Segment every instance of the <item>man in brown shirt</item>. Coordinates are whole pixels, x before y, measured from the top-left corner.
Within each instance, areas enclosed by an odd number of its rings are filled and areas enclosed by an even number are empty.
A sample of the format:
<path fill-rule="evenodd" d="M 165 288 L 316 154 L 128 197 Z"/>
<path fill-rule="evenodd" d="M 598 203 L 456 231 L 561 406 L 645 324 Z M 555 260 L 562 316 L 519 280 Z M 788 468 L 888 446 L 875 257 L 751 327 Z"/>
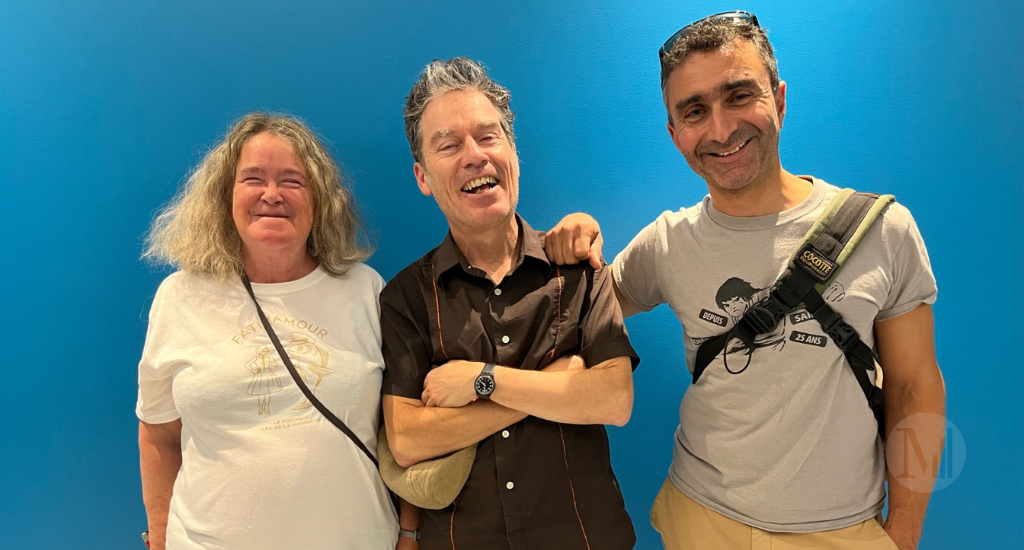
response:
<path fill-rule="evenodd" d="M 396 461 L 405 466 L 480 442 L 471 475 L 455 502 L 443 511 L 423 510 L 421 549 L 560 549 L 615 550 L 632 548 L 636 537 L 610 464 L 606 424 L 625 425 L 632 409 L 632 370 L 639 361 L 628 340 L 607 270 L 585 266 L 559 267 L 546 260 L 543 236 L 515 214 L 519 177 L 508 91 L 487 77 L 482 67 L 464 57 L 428 64 L 410 93 L 405 109 L 406 129 L 415 162 L 414 171 L 421 193 L 433 196 L 449 222 L 450 232 L 442 244 L 395 276 L 381 294 L 383 351 L 386 367 L 382 390 L 384 419 Z"/>

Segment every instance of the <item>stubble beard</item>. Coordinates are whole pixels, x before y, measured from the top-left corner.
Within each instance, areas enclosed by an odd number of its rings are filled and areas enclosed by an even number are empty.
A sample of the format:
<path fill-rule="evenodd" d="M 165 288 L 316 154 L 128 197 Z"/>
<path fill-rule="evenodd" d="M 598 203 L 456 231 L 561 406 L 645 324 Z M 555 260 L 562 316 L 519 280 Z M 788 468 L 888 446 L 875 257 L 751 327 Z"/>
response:
<path fill-rule="evenodd" d="M 713 189 L 723 195 L 735 197 L 740 197 L 760 190 L 769 182 L 771 173 L 781 169 L 781 164 L 778 159 L 779 128 L 772 128 L 770 134 L 759 130 L 750 137 L 746 147 L 757 146 L 756 172 L 739 174 L 727 179 L 717 177 L 716 171 L 706 168 L 702 162 L 695 162 L 688 158 L 691 168 L 704 179 L 709 189 Z M 697 154 L 697 160 L 701 159 L 702 154 Z M 776 152 L 773 159 L 771 152 Z"/>

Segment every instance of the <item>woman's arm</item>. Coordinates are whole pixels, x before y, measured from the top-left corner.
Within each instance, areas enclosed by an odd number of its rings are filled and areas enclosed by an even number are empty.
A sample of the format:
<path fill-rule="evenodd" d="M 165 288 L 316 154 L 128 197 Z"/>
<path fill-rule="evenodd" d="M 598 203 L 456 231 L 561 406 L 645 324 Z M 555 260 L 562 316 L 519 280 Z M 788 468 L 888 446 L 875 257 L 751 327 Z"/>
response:
<path fill-rule="evenodd" d="M 140 468 L 142 481 L 143 498 L 147 513 L 151 550 L 164 550 L 168 512 L 174 482 L 181 465 L 181 419 L 162 424 L 149 424 L 139 421 Z"/>
<path fill-rule="evenodd" d="M 420 527 L 420 509 L 400 498 L 399 499 L 399 525 L 401 529 L 408 531 L 418 531 Z M 418 541 L 411 538 L 399 536 L 396 550 L 418 550 L 419 546 Z"/>

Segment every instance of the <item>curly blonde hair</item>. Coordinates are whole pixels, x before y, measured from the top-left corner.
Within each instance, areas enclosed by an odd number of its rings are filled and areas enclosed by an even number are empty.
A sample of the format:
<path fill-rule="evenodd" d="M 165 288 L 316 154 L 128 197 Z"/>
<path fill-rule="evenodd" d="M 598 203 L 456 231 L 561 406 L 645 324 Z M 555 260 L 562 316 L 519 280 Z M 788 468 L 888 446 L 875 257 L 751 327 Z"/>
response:
<path fill-rule="evenodd" d="M 268 133 L 290 141 L 306 169 L 312 193 L 314 218 L 307 244 L 308 251 L 330 273 L 340 275 L 346 272 L 351 263 L 366 260 L 372 252 L 372 247 L 367 243 L 348 183 L 319 139 L 301 120 L 290 116 L 257 112 L 244 116 L 234 123 L 223 140 L 205 156 L 176 195 L 154 218 L 146 238 L 143 259 L 159 265 L 168 265 L 185 271 L 210 275 L 223 281 L 240 276 L 244 270 L 242 242 L 232 216 L 232 196 L 236 167 L 243 145 L 259 133 Z"/>

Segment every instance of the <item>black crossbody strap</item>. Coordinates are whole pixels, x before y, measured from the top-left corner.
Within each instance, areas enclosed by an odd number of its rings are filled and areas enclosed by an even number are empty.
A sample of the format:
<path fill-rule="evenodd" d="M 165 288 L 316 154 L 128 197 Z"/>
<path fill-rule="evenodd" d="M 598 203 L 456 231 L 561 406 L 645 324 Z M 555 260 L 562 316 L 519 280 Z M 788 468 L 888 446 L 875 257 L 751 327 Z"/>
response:
<path fill-rule="evenodd" d="M 832 340 L 842 351 L 854 375 L 866 398 L 876 420 L 880 436 L 885 440 L 884 430 L 885 422 L 882 390 L 869 379 L 868 371 L 875 371 L 875 355 L 871 348 L 861 340 L 856 330 L 842 319 L 841 315 L 834 311 L 817 292 L 810 292 L 804 299 L 805 307 L 816 319 Z"/>
<path fill-rule="evenodd" d="M 343 421 L 328 409 L 312 392 L 301 378 L 277 336 L 254 294 L 251 284 L 247 276 L 243 273 L 242 281 L 247 291 L 255 304 L 258 314 L 267 334 L 271 339 L 290 374 L 304 395 L 317 410 L 329 421 L 342 432 L 351 439 L 354 444 L 366 455 L 373 464 L 375 468 L 379 469 L 378 461 L 366 446 Z"/>

